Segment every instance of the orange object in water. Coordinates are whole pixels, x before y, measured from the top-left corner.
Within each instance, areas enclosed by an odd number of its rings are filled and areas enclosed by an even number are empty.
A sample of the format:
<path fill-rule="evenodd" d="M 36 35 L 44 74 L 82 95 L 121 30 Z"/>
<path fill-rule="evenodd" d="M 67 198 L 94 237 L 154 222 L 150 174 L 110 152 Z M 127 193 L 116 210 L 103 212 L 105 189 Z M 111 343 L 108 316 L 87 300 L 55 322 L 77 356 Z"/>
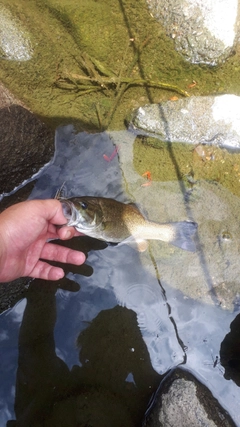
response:
<path fill-rule="evenodd" d="M 150 182 L 152 180 L 151 173 L 150 171 L 147 171 L 141 175 L 144 177 L 145 175 Z"/>
<path fill-rule="evenodd" d="M 148 181 L 148 182 L 145 183 L 140 186 L 145 187 L 152 185 L 151 184 L 152 180 L 151 173 L 150 171 L 147 171 L 143 174 L 142 175 L 143 177 L 146 176 Z"/>
<path fill-rule="evenodd" d="M 109 162 L 115 157 L 119 150 L 119 146 L 116 146 L 116 147 L 110 157 L 109 157 L 105 154 L 103 154 L 103 158 L 107 161 Z"/>
<path fill-rule="evenodd" d="M 152 183 L 152 181 L 149 181 L 141 185 L 141 187 L 146 187 L 151 185 Z"/>
<path fill-rule="evenodd" d="M 194 79 L 191 84 L 188 85 L 188 88 L 192 88 L 196 86 L 197 84 L 197 83 Z"/>
<path fill-rule="evenodd" d="M 115 157 L 119 150 L 119 146 L 116 146 L 116 147 L 110 157 L 110 161 Z"/>
<path fill-rule="evenodd" d="M 110 160 L 110 158 L 105 154 L 103 154 L 103 158 L 107 161 L 109 162 Z"/>

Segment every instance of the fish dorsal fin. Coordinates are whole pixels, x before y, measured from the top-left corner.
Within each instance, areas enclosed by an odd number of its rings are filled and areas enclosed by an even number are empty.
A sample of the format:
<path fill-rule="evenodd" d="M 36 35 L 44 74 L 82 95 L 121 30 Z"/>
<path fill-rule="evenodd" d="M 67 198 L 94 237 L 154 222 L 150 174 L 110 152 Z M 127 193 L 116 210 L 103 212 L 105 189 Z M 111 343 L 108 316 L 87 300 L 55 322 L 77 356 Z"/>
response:
<path fill-rule="evenodd" d="M 66 181 L 64 181 L 60 188 L 57 191 L 54 198 L 58 200 L 62 198 L 66 198 L 66 189 L 64 189 L 64 188 Z"/>

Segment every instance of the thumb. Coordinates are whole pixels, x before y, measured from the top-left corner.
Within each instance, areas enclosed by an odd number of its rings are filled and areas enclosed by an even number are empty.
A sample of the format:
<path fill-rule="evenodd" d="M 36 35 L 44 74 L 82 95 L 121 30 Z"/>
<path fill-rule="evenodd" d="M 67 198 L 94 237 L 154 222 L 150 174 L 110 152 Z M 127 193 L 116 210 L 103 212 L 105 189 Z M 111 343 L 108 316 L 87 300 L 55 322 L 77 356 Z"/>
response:
<path fill-rule="evenodd" d="M 65 240 L 67 240 L 73 238 L 73 237 L 82 235 L 82 233 L 76 231 L 74 227 L 63 226 L 57 230 L 57 233 L 60 239 Z"/>

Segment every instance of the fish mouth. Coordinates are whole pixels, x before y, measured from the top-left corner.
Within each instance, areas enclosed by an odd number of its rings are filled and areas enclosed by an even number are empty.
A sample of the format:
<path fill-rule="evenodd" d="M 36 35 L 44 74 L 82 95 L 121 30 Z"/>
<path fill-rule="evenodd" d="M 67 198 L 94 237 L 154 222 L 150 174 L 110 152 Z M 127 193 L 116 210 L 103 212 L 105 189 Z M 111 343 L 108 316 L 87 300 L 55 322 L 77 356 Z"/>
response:
<path fill-rule="evenodd" d="M 87 231 L 92 231 L 101 227 L 101 223 L 100 222 L 97 226 L 96 221 L 96 212 L 94 215 L 93 219 L 87 218 L 77 209 L 74 203 L 73 203 L 69 200 L 60 200 L 62 207 L 63 214 L 67 221 L 67 226 L 71 226 L 75 227 L 77 231 L 84 233 Z"/>
<path fill-rule="evenodd" d="M 60 201 L 60 203 L 61 203 L 64 216 L 67 220 L 67 225 L 70 226 L 75 225 L 77 221 L 77 212 L 74 206 L 71 202 L 64 201 Z"/>

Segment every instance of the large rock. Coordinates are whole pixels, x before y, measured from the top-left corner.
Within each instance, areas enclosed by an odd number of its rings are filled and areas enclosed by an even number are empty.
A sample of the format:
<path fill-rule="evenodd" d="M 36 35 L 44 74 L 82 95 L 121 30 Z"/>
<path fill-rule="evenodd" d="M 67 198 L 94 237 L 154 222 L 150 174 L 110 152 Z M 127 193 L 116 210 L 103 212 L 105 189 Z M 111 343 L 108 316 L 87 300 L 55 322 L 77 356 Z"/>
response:
<path fill-rule="evenodd" d="M 28 32 L 24 27 L 22 23 L 15 17 L 11 14 L 10 10 L 6 9 L 1 3 L 0 5 L 0 57 L 3 59 L 22 61 L 26 61 L 32 58 L 33 52 L 32 44 L 30 40 L 30 36 Z"/>
<path fill-rule="evenodd" d="M 0 198 L 1 202 L 0 207 L 0 212 L 10 205 L 21 201 L 27 199 L 32 189 L 32 183 L 27 184 L 18 192 L 7 197 L 2 197 L 22 184 L 25 180 L 31 178 L 45 163 L 49 162 L 54 152 L 54 132 L 29 111 L 0 83 L 0 145 L 1 149 L 0 164 Z M 24 296 L 28 282 L 28 278 L 21 278 L 9 283 L 0 283 L 0 313 L 15 304 L 18 300 Z"/>
<path fill-rule="evenodd" d="M 232 420 L 219 404 L 206 387 L 202 384 L 192 375 L 186 371 L 182 371 L 181 369 L 177 369 L 164 381 L 155 399 L 155 403 L 153 408 L 149 413 L 143 427 L 193 427 L 225 427 L 236 426 Z"/>
<path fill-rule="evenodd" d="M 153 134 L 163 141 L 174 142 L 181 142 L 193 144 L 206 144 L 229 148 L 240 149 L 240 97 L 235 95 L 225 94 L 227 95 L 213 96 L 191 97 L 177 100 L 177 101 L 169 101 L 158 104 L 152 104 L 141 107 L 134 113 L 129 127 L 140 133 Z"/>
<path fill-rule="evenodd" d="M 34 115 L 26 109 L 20 105 L 15 104 L 0 109 L 0 144 L 1 148 L 0 165 L 1 174 L 0 175 L 0 193 L 8 193 L 27 179 L 31 177 L 46 163 L 51 159 L 54 151 L 54 133 Z"/>
<path fill-rule="evenodd" d="M 218 0 L 213 2 L 212 0 L 181 0 L 147 0 L 151 12 L 165 27 L 168 35 L 174 39 L 176 50 L 180 52 L 187 60 L 193 63 L 201 63 L 213 65 L 217 65 L 226 59 L 231 53 L 236 42 L 237 36 L 237 26 L 238 4 L 238 0 Z"/>

